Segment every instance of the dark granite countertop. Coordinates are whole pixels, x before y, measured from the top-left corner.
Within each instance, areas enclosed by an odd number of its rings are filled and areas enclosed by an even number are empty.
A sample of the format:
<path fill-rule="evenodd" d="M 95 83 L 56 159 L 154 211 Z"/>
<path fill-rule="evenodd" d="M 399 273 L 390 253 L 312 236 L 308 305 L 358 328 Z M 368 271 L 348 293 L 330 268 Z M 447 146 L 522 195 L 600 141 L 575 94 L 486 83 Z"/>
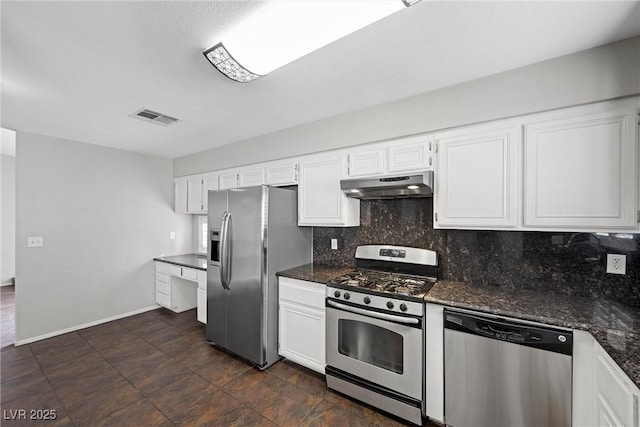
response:
<path fill-rule="evenodd" d="M 193 268 L 205 271 L 207 270 L 207 257 L 203 254 L 204 255 L 194 254 L 182 254 L 184 255 L 167 256 L 159 257 L 152 259 L 155 261 L 159 261 L 181 266 L 186 267 Z"/>
<path fill-rule="evenodd" d="M 279 276 L 325 284 L 332 279 L 345 274 L 353 270 L 355 268 L 351 266 L 337 267 L 333 267 L 314 264 L 306 264 L 301 266 L 292 268 L 284 271 L 278 272 L 277 275 Z"/>
<path fill-rule="evenodd" d="M 607 300 L 582 297 L 575 297 L 531 290 L 517 290 L 442 280 L 437 282 L 425 297 L 426 302 L 490 313 L 552 325 L 589 331 L 598 342 L 639 388 L 640 385 L 640 310 Z"/>
<path fill-rule="evenodd" d="M 513 289 L 439 280 L 424 298 L 426 302 L 500 315 L 557 326 L 588 331 L 617 363 L 636 385 L 640 388 L 640 310 L 607 300 L 582 297 L 576 297 L 533 290 Z M 353 266 L 333 267 L 314 264 L 307 264 L 277 273 L 280 276 L 326 284 L 332 279 L 353 270 Z"/>

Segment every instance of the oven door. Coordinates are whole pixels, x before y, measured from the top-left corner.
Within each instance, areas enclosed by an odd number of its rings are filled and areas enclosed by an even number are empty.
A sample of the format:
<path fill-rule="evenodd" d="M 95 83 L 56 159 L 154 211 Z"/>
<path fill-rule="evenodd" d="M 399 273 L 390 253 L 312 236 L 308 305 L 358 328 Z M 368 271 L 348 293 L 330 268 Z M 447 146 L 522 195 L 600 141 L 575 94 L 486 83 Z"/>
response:
<path fill-rule="evenodd" d="M 374 317 L 380 313 L 372 312 L 369 316 L 348 311 L 352 307 L 327 300 L 326 325 L 326 364 L 361 378 L 418 400 L 422 400 L 422 324 L 421 319 L 417 325 L 410 325 Z M 343 308 L 331 307 L 332 303 Z M 401 320 L 401 316 L 391 316 Z M 391 315 L 380 314 L 387 317 Z"/>

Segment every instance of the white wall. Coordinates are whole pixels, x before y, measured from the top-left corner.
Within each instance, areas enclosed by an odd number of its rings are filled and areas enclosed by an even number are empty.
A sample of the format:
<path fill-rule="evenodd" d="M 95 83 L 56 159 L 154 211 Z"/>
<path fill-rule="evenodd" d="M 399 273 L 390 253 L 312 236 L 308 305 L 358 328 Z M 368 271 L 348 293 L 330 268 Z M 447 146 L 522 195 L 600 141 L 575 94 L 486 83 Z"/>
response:
<path fill-rule="evenodd" d="M 0 194 L 1 198 L 0 207 L 0 228 L 1 232 L 0 245 L 0 284 L 5 284 L 10 282 L 15 275 L 15 157 L 3 154 L 0 157 Z"/>
<path fill-rule="evenodd" d="M 17 239 L 16 261 L 16 331 L 18 343 L 79 326 L 155 306 L 154 257 L 163 254 L 189 253 L 192 249 L 191 215 L 176 215 L 173 210 L 173 185 L 171 160 L 17 131 L 16 191 Z M 27 249 L 28 236 L 44 236 L 44 247 Z M 176 231 L 176 240 L 169 240 L 169 231 Z"/>
<path fill-rule="evenodd" d="M 452 127 L 608 99 L 640 93 L 640 36 L 631 39 L 573 54 L 393 102 L 337 116 L 179 158 L 174 160 L 174 176 L 180 176 L 288 157 Z"/>

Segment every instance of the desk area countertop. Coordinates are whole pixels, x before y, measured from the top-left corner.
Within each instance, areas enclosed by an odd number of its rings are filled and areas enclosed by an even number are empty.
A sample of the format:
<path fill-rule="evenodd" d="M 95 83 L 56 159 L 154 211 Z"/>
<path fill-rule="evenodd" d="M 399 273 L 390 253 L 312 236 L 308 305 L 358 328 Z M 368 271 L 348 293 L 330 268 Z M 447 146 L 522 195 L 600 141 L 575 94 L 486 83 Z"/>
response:
<path fill-rule="evenodd" d="M 155 261 L 163 262 L 180 266 L 185 267 L 193 268 L 205 271 L 207 270 L 207 259 L 206 255 L 202 254 L 182 254 L 184 255 L 167 256 L 159 257 L 152 259 Z"/>

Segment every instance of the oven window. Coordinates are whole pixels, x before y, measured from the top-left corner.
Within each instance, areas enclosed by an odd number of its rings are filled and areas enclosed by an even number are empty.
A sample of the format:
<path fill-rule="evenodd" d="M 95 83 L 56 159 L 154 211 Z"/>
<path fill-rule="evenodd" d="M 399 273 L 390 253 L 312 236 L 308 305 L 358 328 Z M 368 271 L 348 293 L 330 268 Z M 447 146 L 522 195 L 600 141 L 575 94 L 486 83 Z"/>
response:
<path fill-rule="evenodd" d="M 395 373 L 403 374 L 403 336 L 397 333 L 381 327 L 360 321 L 344 319 L 339 319 L 338 330 L 338 349 L 341 354 Z"/>

